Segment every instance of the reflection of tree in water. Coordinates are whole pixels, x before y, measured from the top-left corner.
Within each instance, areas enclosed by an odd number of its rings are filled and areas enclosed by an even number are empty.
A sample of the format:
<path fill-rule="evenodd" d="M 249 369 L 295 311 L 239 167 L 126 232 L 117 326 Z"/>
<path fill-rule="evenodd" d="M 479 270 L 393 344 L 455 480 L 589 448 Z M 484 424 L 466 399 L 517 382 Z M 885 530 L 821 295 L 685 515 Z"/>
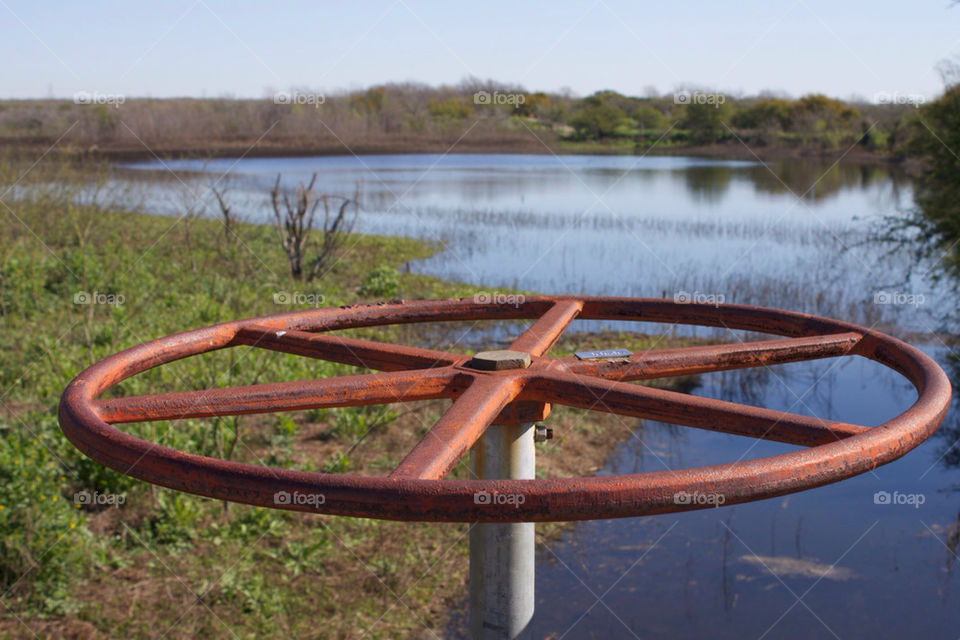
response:
<path fill-rule="evenodd" d="M 958 545 L 960 545 L 960 512 L 957 517 L 945 533 L 944 543 L 947 549 L 947 555 L 944 580 L 940 590 L 941 597 L 946 598 L 947 587 L 950 583 L 953 573 L 954 567 L 958 558 Z"/>
<path fill-rule="evenodd" d="M 960 382 L 960 357 L 951 354 L 948 358 L 946 369 L 954 390 L 954 394 L 950 410 L 944 422 L 934 435 L 942 444 L 938 453 L 941 463 L 947 468 L 960 468 L 960 418 L 958 418 L 958 404 L 960 404 L 956 391 Z"/>
<path fill-rule="evenodd" d="M 731 182 L 734 176 L 734 168 L 728 165 L 711 165 L 693 166 L 685 168 L 682 172 L 684 183 L 689 194 L 696 200 L 713 204 L 720 202 L 729 190 Z"/>
<path fill-rule="evenodd" d="M 807 200 L 818 201 L 827 199 L 844 190 L 863 190 L 875 184 L 886 184 L 889 180 L 896 188 L 907 179 L 903 173 L 891 171 L 887 165 L 865 165 L 849 163 L 819 163 L 805 158 L 803 161 L 787 160 L 755 167 L 751 171 L 751 178 L 758 192 L 780 195 L 791 193 Z"/>
<path fill-rule="evenodd" d="M 960 469 L 960 418 L 958 418 L 958 397 L 956 390 L 960 381 L 960 357 L 952 353 L 948 358 L 946 369 L 954 391 L 951 408 L 944 422 L 933 437 L 942 443 L 937 452 L 939 463 L 948 469 Z M 960 558 L 957 551 L 960 546 L 960 512 L 953 521 L 944 531 L 929 531 L 935 536 L 941 539 L 946 548 L 945 569 L 939 592 L 942 598 L 946 598 L 947 588 L 952 579 L 956 564 Z"/>
<path fill-rule="evenodd" d="M 806 363 L 804 367 L 781 366 L 777 365 L 738 369 L 700 376 L 699 386 L 704 386 L 709 378 L 711 390 L 704 394 L 717 399 L 740 404 L 769 408 L 771 392 L 782 395 L 789 404 L 789 411 L 804 414 L 810 413 L 817 407 L 816 413 L 825 418 L 831 417 L 834 403 L 831 393 L 832 386 L 831 381 L 836 378 L 835 365 L 828 361 L 820 363 Z M 795 385 L 798 379 L 802 384 Z"/>
<path fill-rule="evenodd" d="M 939 463 L 948 469 L 960 468 L 960 421 L 957 416 L 957 395 L 955 391 L 951 409 L 945 421 L 933 436 L 942 441 L 939 453 Z M 960 545 L 960 512 L 944 533 L 944 537 L 942 541 L 946 547 L 945 572 L 942 584 L 940 588 L 940 596 L 945 597 L 947 588 L 952 578 L 955 565 L 958 559 L 958 545 Z M 948 361 L 948 374 L 955 390 L 960 380 L 960 357 L 951 354 Z M 935 536 L 939 537 L 939 532 L 932 532 Z"/>
<path fill-rule="evenodd" d="M 719 203 L 727 193 L 736 179 L 750 184 L 756 192 L 774 195 L 795 195 L 809 201 L 824 201 L 846 190 L 865 190 L 874 185 L 891 185 L 896 193 L 909 179 L 905 173 L 883 164 L 869 164 L 821 162 L 808 158 L 788 159 L 743 167 L 720 164 L 685 167 L 679 172 L 687 191 L 694 199 L 709 203 Z"/>

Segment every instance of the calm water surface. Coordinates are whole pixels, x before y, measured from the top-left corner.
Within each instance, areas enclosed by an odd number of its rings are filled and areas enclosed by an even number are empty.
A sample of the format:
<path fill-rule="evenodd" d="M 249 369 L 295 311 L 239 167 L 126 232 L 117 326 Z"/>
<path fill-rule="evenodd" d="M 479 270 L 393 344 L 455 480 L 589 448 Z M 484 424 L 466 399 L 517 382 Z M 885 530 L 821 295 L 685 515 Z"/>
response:
<path fill-rule="evenodd" d="M 885 168 L 801 161 L 764 164 L 670 157 L 484 155 L 397 155 L 356 157 L 233 159 L 136 164 L 132 167 L 165 171 L 204 171 L 233 185 L 233 197 L 248 220 L 270 221 L 266 194 L 279 173 L 290 188 L 319 171 L 318 190 L 350 195 L 359 184 L 365 205 L 357 227 L 364 232 L 425 238 L 442 245 L 442 252 L 411 267 L 417 271 L 492 287 L 514 287 L 542 293 L 582 293 L 603 295 L 712 297 L 730 302 L 769 305 L 842 317 L 870 325 L 897 323 L 922 332 L 937 322 L 929 312 L 942 294 L 922 277 L 924 266 L 905 282 L 910 256 L 889 254 L 866 240 L 870 226 L 883 216 L 897 215 L 911 204 L 910 182 Z M 183 199 L 169 194 L 184 186 L 169 179 L 158 188 L 166 194 L 148 201 L 155 209 L 173 211 Z M 883 293 L 921 296 L 926 305 L 904 310 L 905 305 L 872 304 Z M 196 192 L 216 216 L 209 192 L 200 186 Z M 198 184 L 184 177 L 192 189 Z"/>

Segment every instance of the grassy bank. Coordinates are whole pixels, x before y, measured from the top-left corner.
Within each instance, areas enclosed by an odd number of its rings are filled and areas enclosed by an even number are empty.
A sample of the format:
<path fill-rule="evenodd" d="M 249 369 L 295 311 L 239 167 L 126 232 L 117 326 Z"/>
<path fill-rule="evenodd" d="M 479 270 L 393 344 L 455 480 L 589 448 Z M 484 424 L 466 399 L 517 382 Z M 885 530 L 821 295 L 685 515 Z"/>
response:
<path fill-rule="evenodd" d="M 85 366 L 126 347 L 183 329 L 310 306 L 284 303 L 290 299 L 331 306 L 391 298 L 455 297 L 473 294 L 477 288 L 406 272 L 402 265 L 431 255 L 438 247 L 413 239 L 353 236 L 339 261 L 322 280 L 308 284 L 292 281 L 273 228 L 240 224 L 227 234 L 217 220 L 159 217 L 118 210 L 81 189 L 84 177 L 68 167 L 29 166 L 2 164 L 0 183 L 18 186 L 0 209 L 0 486 L 0 637 L 150 638 L 323 637 L 337 638 L 426 636 L 443 624 L 448 608 L 461 605 L 467 573 L 467 526 L 399 523 L 287 513 L 213 501 L 150 486 L 104 468 L 82 456 L 60 435 L 55 410 L 62 387 Z M 446 409 L 444 401 L 413 404 L 125 426 L 129 432 L 158 443 L 209 456 L 289 468 L 384 475 Z M 357 369 L 260 350 L 237 348 L 175 363 L 125 381 L 116 393 L 130 394 L 342 375 Z M 539 472 L 544 475 L 587 475 L 599 468 L 614 445 L 632 435 L 635 422 L 560 409 L 549 418 L 559 437 L 540 446 Z M 466 325 L 420 333 L 405 327 L 366 333 L 380 339 L 430 343 L 441 348 L 469 349 L 481 346 L 456 342 Z M 598 338 L 637 348 L 670 342 L 640 335 Z M 563 352 L 580 346 L 575 335 L 557 346 Z M 557 526 L 542 526 L 537 535 L 555 535 Z M 102 498 L 78 504 L 83 494 Z"/>

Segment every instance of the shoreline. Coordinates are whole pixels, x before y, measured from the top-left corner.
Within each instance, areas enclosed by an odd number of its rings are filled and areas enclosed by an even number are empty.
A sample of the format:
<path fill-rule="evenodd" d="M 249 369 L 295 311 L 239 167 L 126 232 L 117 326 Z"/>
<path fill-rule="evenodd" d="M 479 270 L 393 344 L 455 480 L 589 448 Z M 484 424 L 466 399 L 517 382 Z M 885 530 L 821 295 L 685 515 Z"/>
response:
<path fill-rule="evenodd" d="M 816 145 L 753 147 L 739 143 L 727 144 L 645 147 L 641 144 L 588 144 L 571 142 L 510 140 L 475 141 L 471 142 L 440 139 L 419 141 L 399 140 L 344 142 L 336 141 L 318 144 L 268 144 L 245 140 L 213 142 L 207 145 L 134 146 L 100 147 L 96 145 L 85 148 L 70 145 L 54 146 L 55 141 L 37 140 L 27 143 L 0 139 L 0 144 L 15 154 L 51 154 L 78 161 L 132 162 L 159 159 L 181 159 L 313 157 L 435 154 L 559 155 L 685 156 L 733 160 L 774 161 L 788 159 L 800 159 L 902 166 L 909 164 L 911 159 L 887 154 L 880 154 L 856 147 L 840 149 L 823 149 Z"/>

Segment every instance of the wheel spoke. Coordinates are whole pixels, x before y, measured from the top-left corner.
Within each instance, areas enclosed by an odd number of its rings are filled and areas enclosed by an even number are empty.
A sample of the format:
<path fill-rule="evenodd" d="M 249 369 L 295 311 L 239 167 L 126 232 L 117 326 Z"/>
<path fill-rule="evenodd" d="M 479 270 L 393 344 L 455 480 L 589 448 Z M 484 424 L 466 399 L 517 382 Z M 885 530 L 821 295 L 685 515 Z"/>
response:
<path fill-rule="evenodd" d="M 520 393 L 521 385 L 518 380 L 507 377 L 480 377 L 473 382 L 454 402 L 448 410 L 400 463 L 390 476 L 394 478 L 415 479 L 441 479 L 450 471 L 506 406 Z"/>
<path fill-rule="evenodd" d="M 627 359 L 616 361 L 581 361 L 574 358 L 562 359 L 572 373 L 622 381 L 648 379 L 763 366 L 846 355 L 856 347 L 862 337 L 859 333 L 850 332 L 819 336 L 683 348 L 635 352 Z"/>
<path fill-rule="evenodd" d="M 509 350 L 526 352 L 535 357 L 542 356 L 553 346 L 572 321 L 580 312 L 582 308 L 582 301 L 565 300 L 556 303 L 510 345 Z"/>
<path fill-rule="evenodd" d="M 527 388 L 542 400 L 585 409 L 656 420 L 664 422 L 805 446 L 828 444 L 867 431 L 866 427 L 821 419 L 669 391 L 598 378 L 562 374 L 540 378 Z"/>
<path fill-rule="evenodd" d="M 377 370 L 394 371 L 448 366 L 466 358 L 457 354 L 409 346 L 389 344 L 334 335 L 296 330 L 280 330 L 263 326 L 254 325 L 242 328 L 234 339 L 234 344 L 241 344 Z"/>
<path fill-rule="evenodd" d="M 428 369 L 411 371 L 369 374 L 290 382 L 273 383 L 100 400 L 93 406 L 101 419 L 109 423 L 119 423 L 262 413 L 376 404 L 454 397 L 463 387 L 463 380 L 451 370 Z"/>

